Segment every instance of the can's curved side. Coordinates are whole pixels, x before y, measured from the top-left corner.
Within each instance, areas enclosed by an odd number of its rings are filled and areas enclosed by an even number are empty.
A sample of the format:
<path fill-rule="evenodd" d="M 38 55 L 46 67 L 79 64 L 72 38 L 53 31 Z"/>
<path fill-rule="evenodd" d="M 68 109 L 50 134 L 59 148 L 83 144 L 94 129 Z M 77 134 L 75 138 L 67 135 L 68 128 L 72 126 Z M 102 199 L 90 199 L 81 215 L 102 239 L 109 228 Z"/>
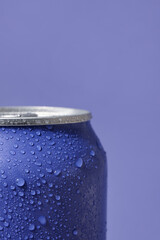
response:
<path fill-rule="evenodd" d="M 81 123 L 48 126 L 0 127 L 0 239 L 11 239 L 26 240 L 30 239 L 63 240 L 106 240 L 106 213 L 107 167 L 106 154 L 99 140 L 93 130 L 89 121 Z"/>

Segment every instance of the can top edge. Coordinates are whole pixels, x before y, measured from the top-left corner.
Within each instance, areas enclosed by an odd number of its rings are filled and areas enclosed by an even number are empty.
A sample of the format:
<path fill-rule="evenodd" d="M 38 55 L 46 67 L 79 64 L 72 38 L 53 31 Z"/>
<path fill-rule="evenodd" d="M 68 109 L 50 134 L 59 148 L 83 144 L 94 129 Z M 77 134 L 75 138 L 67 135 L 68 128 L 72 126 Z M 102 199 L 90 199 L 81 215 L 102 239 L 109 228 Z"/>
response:
<path fill-rule="evenodd" d="M 77 123 L 89 121 L 92 117 L 92 115 L 89 111 L 80 109 L 68 108 L 61 107 L 41 106 L 3 106 L 5 107 L 0 107 L 0 126 L 20 126 L 41 125 L 66 124 L 73 123 Z"/>

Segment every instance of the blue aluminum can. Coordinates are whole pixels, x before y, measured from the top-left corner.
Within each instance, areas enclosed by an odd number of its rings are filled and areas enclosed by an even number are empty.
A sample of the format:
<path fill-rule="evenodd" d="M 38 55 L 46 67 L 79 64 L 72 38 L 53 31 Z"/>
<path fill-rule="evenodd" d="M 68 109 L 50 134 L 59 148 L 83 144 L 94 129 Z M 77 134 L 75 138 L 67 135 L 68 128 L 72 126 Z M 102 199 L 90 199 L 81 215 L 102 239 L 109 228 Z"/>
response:
<path fill-rule="evenodd" d="M 106 202 L 107 180 L 107 171 L 106 154 L 90 123 L 91 115 L 88 111 L 65 108 L 43 107 L 2 107 L 0 110 L 0 240 L 27 240 L 31 239 L 40 240 L 106 240 Z"/>

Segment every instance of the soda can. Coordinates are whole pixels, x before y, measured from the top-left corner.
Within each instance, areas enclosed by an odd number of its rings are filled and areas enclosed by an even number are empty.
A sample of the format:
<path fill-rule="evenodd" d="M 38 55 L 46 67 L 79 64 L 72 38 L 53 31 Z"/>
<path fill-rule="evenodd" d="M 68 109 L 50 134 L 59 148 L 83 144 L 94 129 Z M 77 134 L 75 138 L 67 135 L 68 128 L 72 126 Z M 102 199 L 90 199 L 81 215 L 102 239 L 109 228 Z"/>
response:
<path fill-rule="evenodd" d="M 106 240 L 106 210 L 107 176 L 107 167 L 106 154 L 90 123 L 91 113 L 87 111 L 67 108 L 45 107 L 26 107 L 1 107 L 0 110 L 0 240 L 27 240 L 31 239 L 40 240 Z"/>

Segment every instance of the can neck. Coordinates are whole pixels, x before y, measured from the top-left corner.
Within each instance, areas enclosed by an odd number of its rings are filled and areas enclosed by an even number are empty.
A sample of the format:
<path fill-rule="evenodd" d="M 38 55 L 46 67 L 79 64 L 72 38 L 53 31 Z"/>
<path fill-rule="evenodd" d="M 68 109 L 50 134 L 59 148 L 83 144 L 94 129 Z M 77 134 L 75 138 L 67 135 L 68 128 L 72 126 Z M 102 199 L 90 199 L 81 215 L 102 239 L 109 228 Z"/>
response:
<path fill-rule="evenodd" d="M 35 106 L 33 107 L 28 106 L 24 107 L 0 107 L 0 126 L 23 126 L 44 125 L 53 125 L 64 124 L 77 123 L 89 121 L 92 117 L 90 112 L 85 110 L 68 108 L 56 107 Z"/>

